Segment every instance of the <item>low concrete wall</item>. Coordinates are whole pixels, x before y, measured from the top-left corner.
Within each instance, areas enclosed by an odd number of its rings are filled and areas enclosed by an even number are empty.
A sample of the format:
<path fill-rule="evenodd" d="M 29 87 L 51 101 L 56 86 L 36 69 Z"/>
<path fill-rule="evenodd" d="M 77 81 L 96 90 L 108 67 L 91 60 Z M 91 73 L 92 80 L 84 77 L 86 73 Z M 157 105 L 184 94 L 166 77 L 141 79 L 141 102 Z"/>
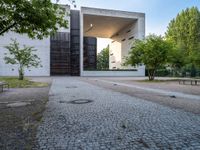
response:
<path fill-rule="evenodd" d="M 93 77 L 91 76 L 98 77 L 144 77 L 145 75 L 145 67 L 143 66 L 141 67 L 136 71 L 83 71 L 81 75 L 81 76 L 85 77 L 84 76 L 86 77 L 89 76 Z"/>

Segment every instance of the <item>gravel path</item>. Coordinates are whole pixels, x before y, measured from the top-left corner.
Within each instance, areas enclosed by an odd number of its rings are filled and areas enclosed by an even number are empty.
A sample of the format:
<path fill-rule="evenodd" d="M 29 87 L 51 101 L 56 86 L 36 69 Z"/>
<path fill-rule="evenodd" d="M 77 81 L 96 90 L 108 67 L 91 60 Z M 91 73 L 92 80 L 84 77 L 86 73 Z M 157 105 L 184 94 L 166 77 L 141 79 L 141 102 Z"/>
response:
<path fill-rule="evenodd" d="M 43 120 L 38 129 L 37 137 L 39 145 L 39 149 L 66 149 L 73 150 L 82 149 L 86 150 L 111 149 L 115 150 L 116 149 L 168 149 L 200 149 L 200 115 L 195 114 L 178 109 L 167 107 L 154 103 L 103 88 L 95 86 L 79 80 L 76 78 L 63 78 L 54 78 L 50 93 L 49 102 L 45 111 Z M 86 104 L 75 104 L 70 102 L 79 99 L 88 99 L 93 101 Z"/>
<path fill-rule="evenodd" d="M 146 91 L 155 93 L 159 93 L 167 96 L 175 96 L 177 97 L 191 99 L 200 100 L 200 96 L 197 95 L 187 94 L 180 92 L 173 92 L 168 90 L 164 90 L 156 88 L 145 87 L 143 86 L 131 84 L 123 83 L 115 81 L 100 80 L 96 80 L 98 81 L 105 82 L 117 85 L 124 86 L 131 88 L 134 88 Z"/>
<path fill-rule="evenodd" d="M 137 86 L 154 89 L 158 89 L 168 91 L 177 92 L 186 94 L 199 95 L 200 97 L 200 86 L 196 86 L 188 84 L 186 85 L 180 85 L 178 81 L 175 80 L 182 79 L 186 79 L 184 78 L 174 78 L 160 77 L 156 77 L 156 80 L 164 81 L 166 82 L 144 82 L 144 80 L 148 80 L 148 78 L 146 77 L 98 77 L 100 78 L 94 77 L 90 77 L 87 79 L 110 81 L 123 83 L 131 85 Z"/>

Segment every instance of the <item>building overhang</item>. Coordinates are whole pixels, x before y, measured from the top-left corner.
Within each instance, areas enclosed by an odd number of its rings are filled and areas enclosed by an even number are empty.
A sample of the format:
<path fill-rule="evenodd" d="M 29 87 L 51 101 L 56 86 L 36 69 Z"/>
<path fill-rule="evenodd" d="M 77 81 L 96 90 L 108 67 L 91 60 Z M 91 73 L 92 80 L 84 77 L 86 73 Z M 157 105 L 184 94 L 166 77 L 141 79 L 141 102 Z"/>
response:
<path fill-rule="evenodd" d="M 135 19 L 128 18 L 114 17 L 106 16 L 92 15 L 88 15 L 86 14 L 83 16 L 84 20 L 84 36 L 96 37 L 105 38 L 111 38 L 116 35 L 123 29 L 128 26 L 132 24 L 137 20 Z"/>
<path fill-rule="evenodd" d="M 104 9 L 94 8 L 82 7 L 81 9 L 81 13 L 83 16 L 83 32 L 84 36 L 98 37 L 103 38 L 111 38 L 116 35 L 123 29 L 128 26 L 135 23 L 138 19 L 140 17 L 144 17 L 144 14 L 142 13 L 130 12 L 114 10 L 110 10 Z"/>

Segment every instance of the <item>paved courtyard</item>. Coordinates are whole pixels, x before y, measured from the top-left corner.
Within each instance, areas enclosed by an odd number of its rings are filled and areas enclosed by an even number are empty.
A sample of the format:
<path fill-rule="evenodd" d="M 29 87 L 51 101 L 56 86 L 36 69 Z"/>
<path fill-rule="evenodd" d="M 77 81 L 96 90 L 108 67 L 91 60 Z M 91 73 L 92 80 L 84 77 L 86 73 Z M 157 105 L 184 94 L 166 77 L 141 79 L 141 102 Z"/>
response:
<path fill-rule="evenodd" d="M 88 150 L 109 149 L 113 150 L 117 149 L 121 150 L 124 149 L 128 150 L 135 149 L 195 149 L 200 149 L 200 115 L 192 113 L 179 109 L 172 108 L 131 96 L 93 85 L 75 78 L 69 77 L 60 77 L 58 78 L 54 78 L 50 92 L 49 102 L 46 109 L 43 119 L 38 129 L 37 137 L 39 145 L 38 149 L 79 150 Z M 89 103 L 83 104 L 74 104 L 71 100 L 93 100 Z"/>

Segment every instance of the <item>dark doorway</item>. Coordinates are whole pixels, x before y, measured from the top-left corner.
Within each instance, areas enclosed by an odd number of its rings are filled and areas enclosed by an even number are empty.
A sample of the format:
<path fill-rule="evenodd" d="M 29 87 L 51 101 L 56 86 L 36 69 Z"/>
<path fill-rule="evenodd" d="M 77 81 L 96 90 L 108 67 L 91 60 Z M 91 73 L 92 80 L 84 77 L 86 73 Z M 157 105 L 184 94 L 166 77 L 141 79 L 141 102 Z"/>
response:
<path fill-rule="evenodd" d="M 52 36 L 51 35 L 50 42 L 50 59 L 51 75 L 71 75 L 71 71 L 70 54 L 71 56 L 70 49 L 70 33 L 63 32 L 59 32 Z"/>

